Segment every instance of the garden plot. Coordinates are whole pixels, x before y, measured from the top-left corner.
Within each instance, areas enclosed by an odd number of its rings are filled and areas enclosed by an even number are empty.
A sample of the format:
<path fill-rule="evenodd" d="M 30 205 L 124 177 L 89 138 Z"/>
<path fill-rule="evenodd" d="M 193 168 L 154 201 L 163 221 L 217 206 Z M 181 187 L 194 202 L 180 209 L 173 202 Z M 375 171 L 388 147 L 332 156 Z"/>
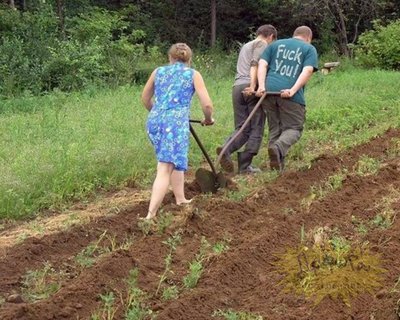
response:
<path fill-rule="evenodd" d="M 200 195 L 193 185 L 187 185 L 190 196 L 198 194 L 193 204 L 182 208 L 167 203 L 157 222 L 151 225 L 138 224 L 138 218 L 147 212 L 147 200 L 139 201 L 111 214 L 93 217 L 84 224 L 72 225 L 62 231 L 36 237 L 30 236 L 4 249 L 0 265 L 0 319 L 175 319 L 326 319 L 329 311 L 329 319 L 377 319 L 394 320 L 400 317 L 400 267 L 398 260 L 400 253 L 400 223 L 396 216 L 400 210 L 400 130 L 390 130 L 382 135 L 339 155 L 324 155 L 315 160 L 310 168 L 300 171 L 288 171 L 269 184 L 260 186 L 242 201 L 234 201 L 220 194 L 216 196 Z M 320 292 L 316 280 L 318 275 L 351 272 L 357 276 L 361 272 L 366 282 L 347 290 L 327 291 L 328 285 Z M 363 260 L 359 257 L 371 257 Z M 339 287 L 341 282 L 334 282 Z"/>

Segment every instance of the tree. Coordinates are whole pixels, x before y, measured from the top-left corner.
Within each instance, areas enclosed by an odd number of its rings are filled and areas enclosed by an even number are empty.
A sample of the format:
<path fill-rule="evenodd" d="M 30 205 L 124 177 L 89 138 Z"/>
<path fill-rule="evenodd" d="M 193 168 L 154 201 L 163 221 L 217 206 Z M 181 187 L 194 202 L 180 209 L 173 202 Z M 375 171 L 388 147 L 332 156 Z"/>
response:
<path fill-rule="evenodd" d="M 337 35 L 337 42 L 340 53 L 346 56 L 351 55 L 349 45 L 355 43 L 360 33 L 371 26 L 374 19 L 378 18 L 381 10 L 389 2 L 382 0 L 354 0 L 350 1 L 346 0 L 306 0 L 304 1 L 298 2 L 303 9 L 304 16 L 311 16 L 322 22 L 323 21 L 332 21 Z"/>
<path fill-rule="evenodd" d="M 216 0 L 211 0 L 211 47 L 214 47 L 216 42 L 216 25 L 217 21 L 216 14 L 217 9 L 216 6 Z"/>
<path fill-rule="evenodd" d="M 59 28 L 62 39 L 63 38 L 65 37 L 65 31 L 64 14 L 64 1 L 62 0 L 57 0 L 57 14 L 59 22 Z"/>

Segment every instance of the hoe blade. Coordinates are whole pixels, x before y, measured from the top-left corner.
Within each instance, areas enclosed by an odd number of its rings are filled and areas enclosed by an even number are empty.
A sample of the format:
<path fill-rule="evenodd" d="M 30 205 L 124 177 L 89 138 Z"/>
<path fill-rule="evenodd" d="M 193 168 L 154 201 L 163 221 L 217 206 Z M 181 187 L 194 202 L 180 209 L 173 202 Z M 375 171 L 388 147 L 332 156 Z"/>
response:
<path fill-rule="evenodd" d="M 208 192 L 214 193 L 216 192 L 219 186 L 217 178 L 212 172 L 207 170 L 203 168 L 200 168 L 196 171 L 195 176 L 196 180 L 199 185 L 202 192 L 205 193 L 210 193 Z"/>

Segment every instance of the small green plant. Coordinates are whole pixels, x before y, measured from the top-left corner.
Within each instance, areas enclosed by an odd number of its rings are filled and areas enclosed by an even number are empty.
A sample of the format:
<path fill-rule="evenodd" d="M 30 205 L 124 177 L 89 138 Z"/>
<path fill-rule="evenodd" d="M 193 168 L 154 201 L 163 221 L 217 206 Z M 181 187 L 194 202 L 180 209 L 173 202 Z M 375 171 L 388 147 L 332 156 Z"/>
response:
<path fill-rule="evenodd" d="M 204 261 L 208 260 L 214 256 L 218 256 L 229 249 L 230 238 L 227 236 L 222 240 L 217 242 L 212 246 L 205 237 L 202 237 L 198 254 L 196 254 L 195 258 L 189 264 L 189 271 L 187 275 L 183 279 L 183 286 L 188 289 L 196 287 L 197 284 L 203 272 L 204 268 Z"/>
<path fill-rule="evenodd" d="M 100 298 L 102 303 L 102 307 L 100 311 L 95 313 L 91 315 L 91 320 L 113 320 L 117 309 L 114 305 L 115 303 L 115 297 L 113 292 L 111 292 L 104 294 L 100 294 Z"/>
<path fill-rule="evenodd" d="M 314 201 L 322 199 L 332 192 L 340 189 L 347 174 L 347 171 L 341 171 L 336 174 L 328 177 L 326 181 L 322 185 L 318 186 L 311 186 L 309 194 L 304 198 L 303 198 L 301 202 L 301 206 L 304 210 L 308 211 Z"/>
<path fill-rule="evenodd" d="M 43 267 L 44 268 L 32 271 L 28 271 L 24 277 L 22 282 L 23 286 L 22 290 L 22 294 L 27 301 L 34 302 L 40 300 L 46 299 L 55 293 L 60 289 L 61 285 L 64 275 L 62 272 L 58 272 L 52 267 L 50 263 L 46 262 Z"/>
<path fill-rule="evenodd" d="M 395 138 L 391 140 L 390 147 L 387 151 L 389 158 L 394 158 L 400 156 L 400 138 Z"/>
<path fill-rule="evenodd" d="M 177 299 L 179 295 L 179 290 L 177 286 L 173 285 L 172 286 L 168 286 L 163 289 L 162 295 L 162 299 L 165 300 L 170 300 Z"/>
<path fill-rule="evenodd" d="M 173 221 L 173 217 L 172 213 L 168 212 L 162 212 L 161 209 L 158 217 L 157 220 L 157 230 L 158 234 L 163 234 L 167 228 L 171 225 Z"/>
<path fill-rule="evenodd" d="M 185 288 L 193 288 L 197 285 L 198 281 L 200 278 L 203 271 L 203 267 L 202 262 L 203 261 L 195 260 L 189 263 L 189 274 L 184 277 L 183 279 L 183 283 Z"/>
<path fill-rule="evenodd" d="M 147 296 L 145 292 L 138 287 L 138 277 L 139 271 L 137 268 L 130 270 L 129 277 L 127 281 L 128 285 L 128 295 L 126 305 L 127 305 L 126 309 L 125 320 L 143 320 L 148 318 L 153 319 L 155 315 L 151 309 L 147 307 L 146 302 Z"/>
<path fill-rule="evenodd" d="M 358 161 L 355 166 L 355 173 L 360 176 L 365 176 L 372 175 L 377 173 L 380 167 L 380 161 L 377 159 L 372 158 L 365 155 L 362 155 Z"/>
<path fill-rule="evenodd" d="M 351 247 L 350 243 L 343 237 L 338 235 L 333 235 L 328 241 L 330 245 L 332 252 L 333 253 L 329 259 L 333 258 L 333 262 L 335 266 L 344 266 L 347 264 L 350 251 Z"/>
<path fill-rule="evenodd" d="M 376 208 L 378 212 L 376 216 L 370 222 L 372 226 L 377 227 L 384 229 L 388 228 L 393 224 L 397 214 L 392 207 L 392 205 L 400 200 L 400 191 L 396 189 L 391 185 L 389 188 L 389 194 L 381 199 L 376 205 Z"/>
<path fill-rule="evenodd" d="M 275 180 L 279 175 L 279 173 L 275 171 L 266 171 L 268 172 L 263 172 L 254 176 L 250 175 L 239 175 L 234 178 L 237 188 L 234 190 L 229 190 L 225 192 L 225 195 L 228 200 L 235 202 L 239 202 L 243 201 L 246 197 L 250 196 L 254 193 L 254 187 L 256 186 L 265 185 Z"/>
<path fill-rule="evenodd" d="M 252 313 L 240 311 L 235 311 L 230 309 L 228 310 L 219 310 L 215 311 L 212 315 L 212 317 L 222 317 L 227 320 L 263 320 L 263 317 L 259 315 L 256 315 Z"/>
<path fill-rule="evenodd" d="M 250 188 L 244 186 L 239 186 L 238 188 L 240 189 L 236 190 L 229 190 L 226 192 L 226 196 L 228 200 L 235 202 L 240 202 L 242 201 L 250 194 L 251 190 Z"/>
<path fill-rule="evenodd" d="M 125 251 L 129 249 L 132 246 L 133 242 L 133 237 L 127 237 L 122 244 L 120 244 L 117 248 L 117 249 L 121 249 Z"/>
<path fill-rule="evenodd" d="M 385 215 L 379 214 L 378 214 L 371 220 L 371 224 L 375 227 L 386 229 L 390 227 L 392 225 L 393 221 Z M 392 215 L 391 213 L 390 215 Z"/>
<path fill-rule="evenodd" d="M 213 253 L 216 253 L 214 254 L 219 255 L 229 250 L 229 240 L 222 240 L 224 241 L 219 241 L 214 244 L 212 248 Z"/>
<path fill-rule="evenodd" d="M 158 294 L 160 289 L 161 289 L 162 284 L 168 279 L 168 274 L 172 273 L 171 266 L 173 258 L 173 255 L 176 250 L 177 246 L 181 243 L 181 237 L 180 235 L 177 231 L 173 236 L 169 237 L 166 241 L 163 241 L 163 244 L 167 245 L 169 247 L 169 251 L 167 255 L 164 260 L 165 262 L 165 268 L 163 274 L 160 275 L 160 278 L 158 286 L 156 291 L 156 295 Z"/>
<path fill-rule="evenodd" d="M 107 251 L 106 249 L 100 246 L 101 241 L 103 240 L 106 235 L 107 231 L 104 231 L 101 235 L 97 241 L 89 245 L 85 248 L 75 257 L 75 261 L 82 267 L 88 267 L 92 266 L 95 262 L 97 257 Z"/>
<path fill-rule="evenodd" d="M 209 257 L 212 247 L 205 237 L 202 237 L 201 240 L 200 247 L 199 251 L 194 260 L 189 263 L 189 272 L 183 279 L 183 284 L 185 288 L 194 288 L 197 284 L 202 274 L 203 270 L 203 262 Z"/>
<path fill-rule="evenodd" d="M 352 216 L 351 219 L 351 221 L 354 226 L 357 233 L 361 235 L 366 235 L 368 232 L 368 228 L 367 224 L 365 224 L 362 220 L 357 218 L 358 217 Z"/>
<path fill-rule="evenodd" d="M 152 233 L 156 226 L 154 219 L 139 219 L 137 224 L 139 229 L 140 229 L 145 236 L 146 236 Z"/>
<path fill-rule="evenodd" d="M 346 177 L 345 173 L 340 172 L 336 174 L 328 177 L 328 178 L 323 185 L 317 188 L 315 188 L 316 198 L 318 199 L 322 199 L 331 192 L 341 189 L 343 181 Z"/>

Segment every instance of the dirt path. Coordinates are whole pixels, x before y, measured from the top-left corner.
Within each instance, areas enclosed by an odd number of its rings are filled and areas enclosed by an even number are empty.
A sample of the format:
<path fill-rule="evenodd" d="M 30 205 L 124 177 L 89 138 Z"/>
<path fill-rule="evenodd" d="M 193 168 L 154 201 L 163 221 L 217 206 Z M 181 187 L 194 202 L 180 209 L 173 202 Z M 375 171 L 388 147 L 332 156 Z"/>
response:
<path fill-rule="evenodd" d="M 192 205 L 182 209 L 172 205 L 166 206 L 179 217 L 184 217 L 163 233 L 145 236 L 138 226 L 137 216 L 146 214 L 147 201 L 138 200 L 126 206 L 120 205 L 108 215 L 94 215 L 82 225 L 72 225 L 64 230 L 45 233 L 39 237 L 29 237 L 20 243 L 3 245 L 0 267 L 0 297 L 8 298 L 12 293 L 21 294 L 23 277 L 27 271 L 42 268 L 47 261 L 59 274 L 63 274 L 62 285 L 58 292 L 43 300 L 34 303 L 24 302 L 19 303 L 3 302 L 0 309 L 0 319 L 89 319 L 91 314 L 102 307 L 98 295 L 113 291 L 116 296 L 126 297 L 126 279 L 133 268 L 139 269 L 139 287 L 149 294 L 148 305 L 157 315 L 157 319 L 210 319 L 213 312 L 219 309 L 244 310 L 262 315 L 266 319 L 325 319 L 329 309 L 329 319 L 377 319 L 393 320 L 398 319 L 399 288 L 393 288 L 400 275 L 400 221 L 395 219 L 389 228 L 374 228 L 364 235 L 362 241 L 369 241 L 373 251 L 382 255 L 384 268 L 388 270 L 385 276 L 382 290 L 373 294 L 364 294 L 353 300 L 350 308 L 340 301 L 327 298 L 316 306 L 303 297 L 283 292 L 279 282 L 282 277 L 275 271 L 276 254 L 299 242 L 300 229 L 309 230 L 318 227 L 338 228 L 347 239 L 351 240 L 361 236 L 355 230 L 354 221 L 372 221 L 379 210 L 379 205 L 391 196 L 390 209 L 397 214 L 400 210 L 400 159 L 390 154 L 393 139 L 400 137 L 400 130 L 390 130 L 383 135 L 338 156 L 324 156 L 316 159 L 309 170 L 286 173 L 273 182 L 254 191 L 244 202 L 234 202 L 215 196 L 208 198 L 199 195 Z M 199 251 L 202 236 L 211 244 L 229 238 L 229 250 L 218 256 L 212 256 L 204 262 L 204 271 L 197 286 L 192 289 L 183 289 L 182 280 L 188 272 L 188 265 Z M 181 288 L 178 298 L 166 302 L 155 295 L 163 271 L 168 248 L 163 242 L 171 237 L 179 229 L 182 241 L 177 248 L 171 267 L 174 273 L 169 275 L 169 282 Z M 103 255 L 93 265 L 83 268 L 77 264 L 76 256 L 90 244 L 100 239 L 102 246 L 117 248 Z M 339 174 L 345 176 L 341 187 L 318 199 L 309 191 L 314 187 L 323 186 L 328 178 Z M 368 175 L 356 175 L 357 165 L 364 155 L 380 161 L 379 172 Z M 120 299 L 115 319 L 124 319 Z"/>

